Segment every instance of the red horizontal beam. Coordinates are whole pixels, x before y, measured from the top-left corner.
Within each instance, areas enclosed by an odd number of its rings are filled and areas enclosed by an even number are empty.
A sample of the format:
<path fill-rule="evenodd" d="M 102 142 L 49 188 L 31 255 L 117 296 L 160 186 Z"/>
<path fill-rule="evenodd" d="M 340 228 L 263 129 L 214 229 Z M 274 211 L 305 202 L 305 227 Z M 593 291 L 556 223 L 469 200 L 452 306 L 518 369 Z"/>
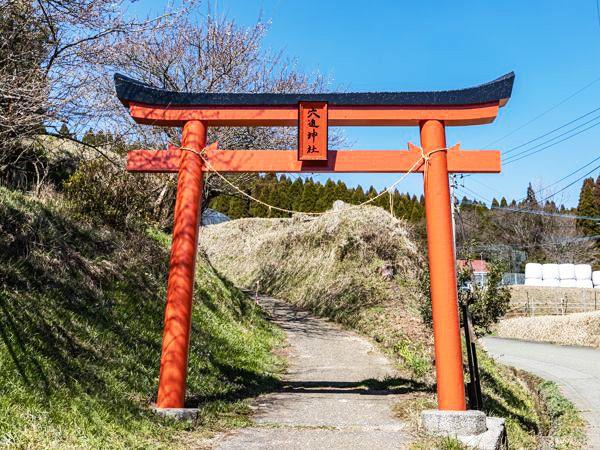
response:
<path fill-rule="evenodd" d="M 225 173 L 230 172 L 323 172 L 352 173 L 356 172 L 369 173 L 407 173 L 421 157 L 420 151 L 410 150 L 350 150 L 330 151 L 328 162 L 297 161 L 297 150 L 221 150 L 212 148 L 205 150 L 205 157 L 209 164 L 202 167 L 205 172 L 212 170 Z M 455 173 L 499 173 L 501 167 L 499 150 L 458 150 L 456 147 L 448 151 L 448 171 Z M 182 150 L 136 150 L 128 152 L 127 170 L 133 172 L 178 172 Z M 424 169 L 422 165 L 412 171 L 420 172 Z"/>
<path fill-rule="evenodd" d="M 230 127 L 251 126 L 298 126 L 298 106 L 158 106 L 131 102 L 129 106 L 131 115 L 137 123 L 161 126 L 183 126 L 187 121 L 194 120 L 204 121 L 208 126 Z M 421 120 L 438 120 L 449 126 L 478 125 L 492 122 L 498 114 L 500 102 L 494 102 L 476 105 L 440 106 L 329 106 L 329 126 L 417 126 Z"/>

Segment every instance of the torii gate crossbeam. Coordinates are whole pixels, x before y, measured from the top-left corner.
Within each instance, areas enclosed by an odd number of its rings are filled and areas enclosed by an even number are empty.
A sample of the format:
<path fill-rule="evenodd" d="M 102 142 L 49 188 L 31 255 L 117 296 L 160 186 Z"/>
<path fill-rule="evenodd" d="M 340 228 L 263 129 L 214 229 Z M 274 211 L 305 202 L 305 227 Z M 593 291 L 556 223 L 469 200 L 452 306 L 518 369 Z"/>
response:
<path fill-rule="evenodd" d="M 445 127 L 483 124 L 492 122 L 510 97 L 515 75 L 511 73 L 489 83 L 463 90 L 418 92 L 291 94 L 218 94 L 173 92 L 157 89 L 121 75 L 114 75 L 117 95 L 136 122 L 149 125 L 182 127 L 182 146 L 166 150 L 137 150 L 129 152 L 127 170 L 134 172 L 166 172 L 179 173 L 175 211 L 157 406 L 161 408 L 179 408 L 184 407 L 194 278 L 202 195 L 203 173 L 212 170 L 224 172 L 337 172 L 403 173 L 411 170 L 424 173 L 424 186 L 438 398 L 438 408 L 442 410 L 462 410 L 466 409 L 457 297 L 456 273 L 448 173 L 500 173 L 500 151 L 462 150 L 458 145 L 446 149 Z M 303 161 L 298 151 L 250 150 L 218 150 L 215 145 L 206 146 L 207 127 L 215 126 L 299 126 L 299 105 L 310 102 L 326 103 L 328 118 L 324 126 L 420 126 L 421 149 L 409 144 L 408 150 L 378 150 L 326 151 L 322 161 Z"/>

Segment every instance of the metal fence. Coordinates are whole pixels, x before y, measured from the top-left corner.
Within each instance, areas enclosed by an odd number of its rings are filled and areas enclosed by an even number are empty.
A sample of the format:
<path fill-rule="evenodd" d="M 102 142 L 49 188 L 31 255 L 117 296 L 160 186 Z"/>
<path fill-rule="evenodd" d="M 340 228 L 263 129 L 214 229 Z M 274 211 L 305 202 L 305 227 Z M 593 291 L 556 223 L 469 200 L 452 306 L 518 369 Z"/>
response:
<path fill-rule="evenodd" d="M 513 295 L 509 311 L 505 316 L 508 317 L 550 315 L 562 315 L 574 313 L 597 311 L 600 309 L 600 289 L 555 288 L 547 287 L 542 289 L 546 292 L 540 292 L 540 288 L 524 289 L 517 297 Z"/>
<path fill-rule="evenodd" d="M 506 273 L 503 275 L 502 284 L 505 285 L 524 285 L 525 281 L 525 274 L 523 273 Z"/>

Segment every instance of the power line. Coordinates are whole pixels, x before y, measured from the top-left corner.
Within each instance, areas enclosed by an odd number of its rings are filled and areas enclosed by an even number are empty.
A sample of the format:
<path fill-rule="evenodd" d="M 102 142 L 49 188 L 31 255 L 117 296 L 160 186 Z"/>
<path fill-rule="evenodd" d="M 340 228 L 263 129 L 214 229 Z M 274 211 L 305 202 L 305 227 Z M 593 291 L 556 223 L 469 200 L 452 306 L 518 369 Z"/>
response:
<path fill-rule="evenodd" d="M 569 133 L 591 121 L 585 123 L 547 141 L 510 157 L 503 165 L 505 166 L 512 163 L 533 155 L 538 153 L 548 148 L 552 147 L 556 145 L 572 138 L 590 129 L 600 125 L 600 121 L 587 127 L 560 140 L 549 144 L 532 152 L 531 150 L 533 150 L 541 145 L 543 145 L 559 137 Z M 592 120 L 600 118 L 599 116 Z"/>
<path fill-rule="evenodd" d="M 595 112 L 600 110 L 600 107 L 599 107 L 572 120 L 558 127 L 524 143 L 513 147 L 502 153 L 505 155 L 509 154 L 516 150 L 536 141 L 545 137 L 582 119 L 582 118 L 586 117 Z"/>
<path fill-rule="evenodd" d="M 545 211 L 540 210 L 522 209 L 506 207 L 499 207 L 491 206 L 490 209 L 511 212 L 529 214 L 536 215 L 569 219 L 581 220 L 600 221 L 600 217 L 592 216 L 582 216 L 567 214 L 553 213 Z M 465 202 L 461 202 L 475 206 L 480 206 L 480 204 L 467 201 Z"/>
<path fill-rule="evenodd" d="M 590 165 L 599 160 L 600 160 L 600 156 L 593 159 L 582 166 L 574 170 L 568 174 L 556 181 L 548 185 L 542 187 L 538 189 L 538 192 L 541 192 L 559 183 L 572 176 L 576 173 L 582 170 L 586 167 Z M 521 202 L 527 198 L 528 197 L 523 197 L 520 199 L 515 201 L 520 202 Z M 592 169 L 592 171 L 594 170 L 596 169 Z"/>
<path fill-rule="evenodd" d="M 553 197 L 567 189 L 579 181 L 583 179 L 591 174 L 600 168 L 599 164 L 592 169 L 570 183 L 563 187 L 559 190 L 553 193 L 538 201 L 540 203 L 545 203 L 549 199 Z M 487 201 L 484 197 L 472 190 L 464 186 L 460 187 L 460 189 L 466 190 L 471 192 L 475 196 Z M 521 199 L 520 198 L 519 203 L 527 198 L 525 197 Z M 584 167 L 590 165 L 593 161 L 583 166 Z M 519 208 L 519 210 L 524 210 L 527 208 Z M 576 171 L 572 173 L 574 173 L 582 169 L 581 168 Z M 567 178 L 573 174 L 562 178 Z M 595 160 L 600 159 L 599 157 Z"/>
<path fill-rule="evenodd" d="M 536 121 L 550 112 L 559 107 L 571 99 L 587 89 L 599 81 L 600 81 L 600 76 L 568 96 L 553 106 L 549 108 L 525 123 L 512 131 L 489 143 L 484 147 L 488 147 L 510 136 L 524 128 L 530 124 Z"/>
<path fill-rule="evenodd" d="M 552 194 L 541 200 L 542 203 L 554 196 L 570 187 L 577 182 L 588 176 L 592 173 L 599 169 L 600 169 L 600 165 L 597 165 L 591 170 L 585 174 L 575 180 Z"/>
<path fill-rule="evenodd" d="M 562 181 L 566 180 L 566 179 L 571 177 L 581 170 L 585 169 L 585 168 L 599 160 L 600 160 L 600 156 L 597 157 L 586 163 L 582 166 L 572 171 L 563 177 L 549 184 L 538 189 L 538 192 L 541 192 L 553 186 L 555 186 Z M 504 196 L 501 192 L 481 182 L 474 178 L 470 181 L 473 181 L 497 193 L 498 194 Z M 527 197 L 523 197 L 515 201 L 519 202 L 524 201 Z M 465 176 L 461 175 L 461 181 L 464 180 Z M 464 187 L 464 181 L 463 185 Z"/>
<path fill-rule="evenodd" d="M 529 214 L 544 216 L 571 219 L 581 220 L 583 219 L 593 221 L 600 221 L 600 217 L 592 216 L 583 216 L 567 214 L 554 213 L 546 211 L 540 210 L 523 209 L 507 207 L 501 207 L 491 206 L 490 209 Z"/>
<path fill-rule="evenodd" d="M 486 202 L 490 202 L 490 200 L 478 193 L 465 186 L 463 185 L 459 187 L 460 189 L 465 190 L 472 193 L 472 195 L 474 195 L 478 197 Z"/>
<path fill-rule="evenodd" d="M 509 157 L 509 158 L 501 163 L 504 166 L 538 153 L 574 137 L 590 129 L 600 125 L 600 121 L 576 133 L 574 133 L 556 142 L 551 142 L 574 131 L 600 118 L 600 115 L 599 115 L 565 132 L 551 138 L 543 142 Z M 524 143 L 513 147 L 502 153 L 505 155 L 547 136 L 599 110 L 600 108 L 597 108 L 574 119 L 569 122 Z M 466 174 L 463 178 L 471 177 L 474 174 Z M 542 149 L 538 147 L 543 146 Z M 490 189 L 495 190 L 487 186 Z M 531 152 L 536 149 L 538 150 Z M 482 182 L 481 184 L 485 186 Z"/>
<path fill-rule="evenodd" d="M 586 167 L 599 160 L 600 160 L 600 155 L 589 162 L 579 168 L 551 184 L 546 186 L 541 189 L 546 189 L 557 184 L 573 175 Z"/>

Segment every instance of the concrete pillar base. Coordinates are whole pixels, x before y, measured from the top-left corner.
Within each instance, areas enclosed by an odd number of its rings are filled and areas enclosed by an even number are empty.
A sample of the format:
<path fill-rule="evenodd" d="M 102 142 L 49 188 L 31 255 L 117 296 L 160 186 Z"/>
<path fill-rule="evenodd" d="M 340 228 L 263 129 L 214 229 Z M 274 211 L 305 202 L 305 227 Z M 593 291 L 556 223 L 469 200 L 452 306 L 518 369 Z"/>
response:
<path fill-rule="evenodd" d="M 192 420 L 192 421 L 196 419 L 198 415 L 198 408 L 159 408 L 154 406 L 150 408 L 154 413 L 162 417 L 173 419 L 179 421 Z"/>
<path fill-rule="evenodd" d="M 421 425 L 426 432 L 437 435 L 441 435 L 452 436 L 468 447 L 480 450 L 503 450 L 507 448 L 507 442 L 504 419 L 491 417 L 486 417 L 485 413 L 471 410 L 467 411 L 456 411 L 426 410 L 421 413 Z"/>

